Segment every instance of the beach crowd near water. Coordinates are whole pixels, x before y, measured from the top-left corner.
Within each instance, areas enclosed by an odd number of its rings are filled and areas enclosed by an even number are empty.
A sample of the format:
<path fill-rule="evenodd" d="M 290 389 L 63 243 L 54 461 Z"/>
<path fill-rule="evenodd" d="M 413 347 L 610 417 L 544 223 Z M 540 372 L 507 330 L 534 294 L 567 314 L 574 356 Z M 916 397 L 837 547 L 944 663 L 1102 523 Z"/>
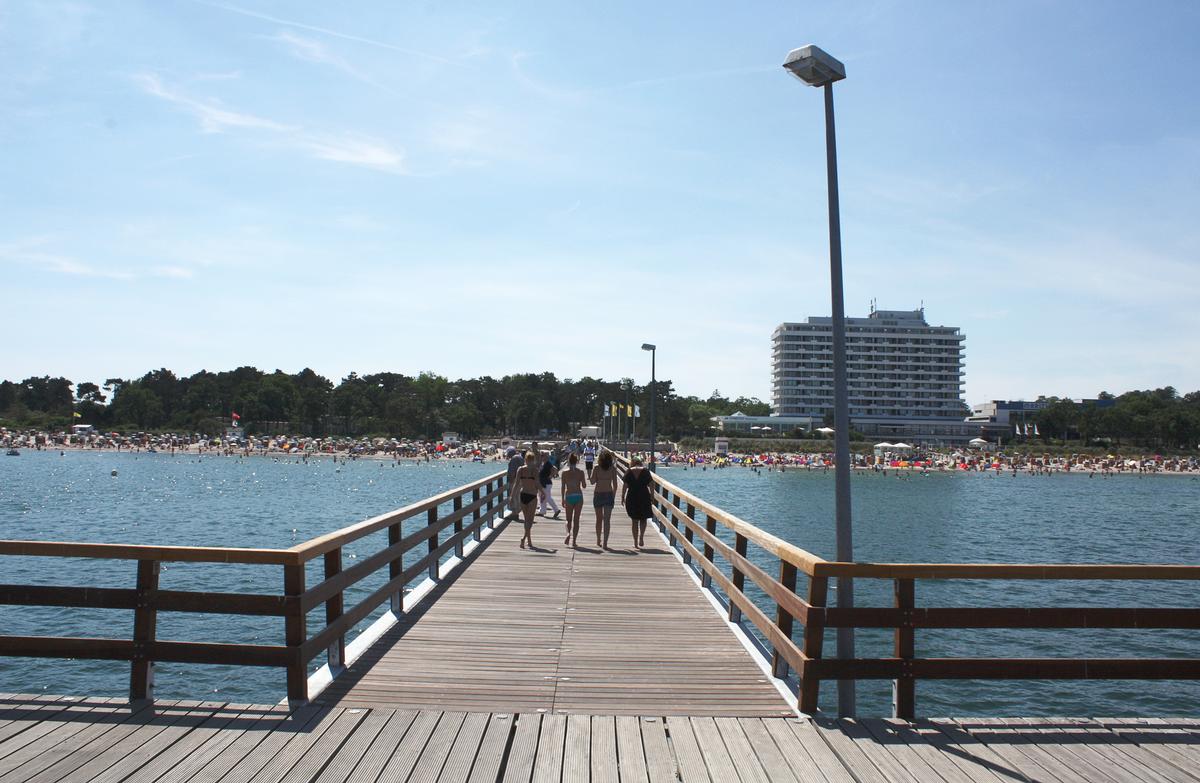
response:
<path fill-rule="evenodd" d="M 505 461 L 508 447 L 536 445 L 538 439 L 502 438 L 459 443 L 419 439 L 373 438 L 341 436 L 247 435 L 237 438 L 212 437 L 194 433 L 74 433 L 0 429 L 0 447 L 10 451 L 31 450 L 93 450 L 139 453 L 189 454 L 207 456 L 257 456 L 354 460 L 363 458 L 428 461 L 440 460 Z M 1200 456 L 1164 455 L 1144 452 L 1095 454 L 1038 454 L 1030 448 L 1023 451 L 986 451 L 948 447 L 927 448 L 916 446 L 910 450 L 852 454 L 853 469 L 878 473 L 985 472 L 1040 475 L 1081 474 L 1093 476 L 1163 474 L 1200 475 Z M 687 451 L 665 442 L 656 454 L 658 466 L 700 470 L 738 468 L 785 472 L 789 470 L 823 471 L 833 469 L 832 442 L 829 451 L 785 452 L 739 452 Z M 557 440 L 543 436 L 542 442 L 550 451 L 581 452 L 585 447 L 600 448 L 594 439 Z M 627 453 L 651 462 L 649 452 L 636 450 Z M 620 454 L 622 444 L 611 444 Z"/>

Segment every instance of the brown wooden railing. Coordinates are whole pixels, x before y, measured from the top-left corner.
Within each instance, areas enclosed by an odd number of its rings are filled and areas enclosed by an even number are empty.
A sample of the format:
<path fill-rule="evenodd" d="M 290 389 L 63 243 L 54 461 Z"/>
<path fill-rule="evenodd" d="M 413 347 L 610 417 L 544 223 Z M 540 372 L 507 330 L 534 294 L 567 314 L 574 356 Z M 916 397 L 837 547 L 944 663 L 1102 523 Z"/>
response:
<path fill-rule="evenodd" d="M 126 660 L 131 662 L 130 699 L 151 698 L 154 661 L 285 668 L 289 701 L 308 700 L 308 664 L 325 650 L 331 670 L 344 665 L 346 633 L 387 600 L 397 616 L 405 610 L 403 587 L 424 573 L 438 579 L 441 559 L 452 551 L 461 558 L 468 539 L 479 540 L 486 524 L 494 528 L 505 511 L 506 475 L 503 471 L 410 505 L 285 549 L 263 549 L 105 544 L 0 540 L 0 556 L 70 557 L 137 562 L 134 589 L 70 586 L 0 585 L 0 604 L 133 610 L 132 638 L 57 637 L 0 635 L 0 655 L 11 656 Z M 272 645 L 218 643 L 159 639 L 156 631 L 158 612 L 180 612 L 283 617 L 284 643 Z M 279 595 L 159 590 L 159 572 L 163 562 L 219 563 L 282 567 L 283 589 Z M 343 547 L 386 529 L 387 545 L 349 567 L 343 567 Z M 345 590 L 386 567 L 388 581 L 352 606 L 345 607 Z M 306 564 L 318 557 L 323 558 L 323 579 L 311 587 L 306 587 Z M 325 604 L 325 625 L 310 635 L 307 626 L 307 613 Z M 425 525 L 405 535 L 402 523 L 425 516 Z M 423 545 L 423 554 L 414 562 L 404 563 L 405 554 Z M 441 514 L 442 505 L 453 506 L 449 514 Z"/>
<path fill-rule="evenodd" d="M 1038 679 L 1200 679 L 1200 658 L 917 658 L 914 651 L 917 629 L 1200 629 L 1200 605 L 1183 608 L 1135 607 L 917 607 L 915 585 L 918 580 L 1077 580 L 1095 582 L 1118 580 L 1200 580 L 1200 565 L 1139 565 L 879 563 L 827 561 L 756 527 L 655 475 L 652 513 L 665 534 L 706 589 L 723 593 L 730 621 L 751 625 L 765 643 L 775 677 L 785 679 L 795 672 L 799 711 L 816 712 L 821 681 L 844 679 L 892 679 L 895 717 L 912 720 L 915 713 L 915 682 L 922 679 L 1034 680 Z M 893 629 L 893 655 L 879 658 L 831 659 L 823 657 L 824 630 L 839 627 Z M 828 605 L 830 578 L 892 580 L 893 606 L 841 609 Z M 774 603 L 774 619 L 745 593 L 747 577 Z M 747 556 L 751 544 L 778 563 L 777 574 L 768 573 Z M 807 596 L 797 595 L 797 573 L 808 576 Z M 797 622 L 804 629 L 801 643 L 793 639 Z M 618 468 L 623 474 L 628 462 L 617 455 Z M 719 535 L 720 529 L 732 534 L 732 545 Z M 724 560 L 728 572 L 716 561 Z"/>

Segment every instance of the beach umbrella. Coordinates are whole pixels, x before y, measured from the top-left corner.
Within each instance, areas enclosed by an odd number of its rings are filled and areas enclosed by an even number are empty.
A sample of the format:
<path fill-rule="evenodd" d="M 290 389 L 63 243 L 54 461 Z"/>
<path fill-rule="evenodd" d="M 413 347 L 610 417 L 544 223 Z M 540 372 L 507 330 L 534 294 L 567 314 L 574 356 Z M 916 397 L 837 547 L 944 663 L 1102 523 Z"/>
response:
<path fill-rule="evenodd" d="M 826 434 L 833 433 L 835 430 L 829 427 L 822 427 L 815 430 L 818 432 L 824 433 Z"/>

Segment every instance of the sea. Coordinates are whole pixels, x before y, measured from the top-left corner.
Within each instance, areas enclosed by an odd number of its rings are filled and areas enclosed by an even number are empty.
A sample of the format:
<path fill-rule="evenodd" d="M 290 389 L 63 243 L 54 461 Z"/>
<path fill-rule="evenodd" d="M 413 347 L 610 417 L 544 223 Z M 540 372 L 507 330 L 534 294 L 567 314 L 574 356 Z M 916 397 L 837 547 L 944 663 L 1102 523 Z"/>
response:
<path fill-rule="evenodd" d="M 200 546 L 286 547 L 496 472 L 502 463 L 237 457 L 74 451 L 28 451 L 0 461 L 0 538 Z M 916 473 L 856 473 L 851 481 L 855 559 L 887 562 L 1200 563 L 1200 480 L 1193 476 Z M 1194 716 L 1200 703 L 1200 683 L 1137 681 L 923 681 L 917 684 L 917 711 L 923 715 L 982 716 Z M 834 558 L 833 471 L 689 468 L 663 467 L 663 478 L 810 552 Z M 917 630 L 919 657 L 1200 657 L 1200 630 L 993 630 Z M 1197 607 L 1198 582 L 1116 581 L 918 581 L 917 606 L 1088 606 Z M 128 692 L 127 662 L 0 657 L 0 692 L 122 696 Z M 157 696 L 273 704 L 286 693 L 282 670 L 268 668 L 158 663 L 155 670 Z M 7 634 L 130 638 L 133 618 L 128 610 L 0 606 L 0 626 Z M 0 583 L 131 588 L 137 568 L 134 562 L 0 556 Z M 281 619 L 160 612 L 157 638 L 278 645 L 284 636 Z M 282 568 L 274 566 L 166 563 L 159 580 L 162 589 L 281 594 Z M 889 715 L 892 691 L 887 680 L 857 683 L 859 713 Z M 859 579 L 855 588 L 856 606 L 891 606 L 891 582 Z M 859 630 L 856 653 L 861 657 L 890 657 L 891 632 Z M 380 543 L 377 537 L 346 548 L 345 566 L 371 554 Z M 771 574 L 777 572 L 778 560 L 751 545 L 750 556 Z M 382 574 L 353 588 L 347 606 L 382 583 Z M 773 617 L 774 605 L 747 580 L 748 593 Z M 823 686 L 822 708 L 835 707 L 835 683 Z M 320 558 L 309 567 L 308 584 L 319 582 Z M 834 655 L 833 633 L 828 633 L 824 654 Z M 323 624 L 318 609 L 309 622 L 310 630 Z"/>

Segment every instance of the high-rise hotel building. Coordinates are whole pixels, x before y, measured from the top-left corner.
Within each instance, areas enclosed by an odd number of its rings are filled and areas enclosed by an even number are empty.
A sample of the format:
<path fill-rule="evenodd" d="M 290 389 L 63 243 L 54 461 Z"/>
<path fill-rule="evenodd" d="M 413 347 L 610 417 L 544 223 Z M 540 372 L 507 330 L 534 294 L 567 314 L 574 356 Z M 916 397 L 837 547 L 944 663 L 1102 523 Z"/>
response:
<path fill-rule="evenodd" d="M 912 311 L 873 310 L 866 318 L 846 318 L 847 366 L 850 417 L 853 428 L 869 436 L 899 436 L 916 441 L 950 443 L 964 441 L 977 434 L 978 429 L 963 425 L 969 411 L 961 398 L 964 381 L 964 337 L 957 327 L 928 325 L 923 309 Z M 834 410 L 832 322 L 831 317 L 809 317 L 805 323 L 783 323 L 773 333 L 773 411 L 776 416 L 810 417 L 817 423 Z"/>

